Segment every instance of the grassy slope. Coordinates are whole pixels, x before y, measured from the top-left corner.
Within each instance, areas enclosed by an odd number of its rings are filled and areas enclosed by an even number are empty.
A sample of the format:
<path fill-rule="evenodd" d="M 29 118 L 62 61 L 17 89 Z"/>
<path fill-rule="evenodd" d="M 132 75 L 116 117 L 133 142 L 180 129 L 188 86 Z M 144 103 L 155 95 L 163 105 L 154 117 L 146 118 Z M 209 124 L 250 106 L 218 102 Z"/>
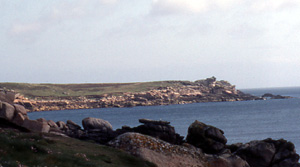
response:
<path fill-rule="evenodd" d="M 190 81 L 158 81 L 156 82 L 151 82 L 129 83 L 106 83 L 84 84 L 39 84 L 17 83 L 0 83 L 0 88 L 3 88 L 11 90 L 15 90 L 15 92 L 21 93 L 27 97 L 48 96 L 58 97 L 63 96 L 78 96 L 95 95 L 112 94 L 116 94 L 126 92 L 137 92 L 150 90 L 154 88 L 170 86 L 179 85 Z"/>
<path fill-rule="evenodd" d="M 21 133 L 10 129 L 0 129 L 0 166 L 13 167 L 22 165 L 31 166 L 47 166 L 70 167 L 100 167 L 98 166 L 105 167 L 146 167 L 155 166 L 154 164 L 142 160 L 120 151 L 112 148 L 90 142 L 82 141 L 70 138 L 60 137 L 48 134 Z"/>

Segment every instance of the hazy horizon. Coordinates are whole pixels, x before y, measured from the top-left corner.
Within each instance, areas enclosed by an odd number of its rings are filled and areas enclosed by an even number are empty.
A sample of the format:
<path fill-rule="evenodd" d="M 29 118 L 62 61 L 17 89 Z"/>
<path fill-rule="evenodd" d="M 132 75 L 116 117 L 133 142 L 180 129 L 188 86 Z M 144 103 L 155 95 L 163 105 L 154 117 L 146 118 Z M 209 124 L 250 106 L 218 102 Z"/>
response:
<path fill-rule="evenodd" d="M 0 82 L 45 83 L 120 83 L 177 80 L 193 81 L 214 76 L 219 80 L 225 80 L 241 89 L 249 88 L 300 87 L 299 73 L 300 69 L 300 21 L 297 17 L 300 15 L 300 1 L 294 0 L 231 0 L 227 1 L 215 0 L 96 0 L 81 0 L 67 1 L 51 0 L 37 1 L 33 0 L 25 1 L 18 0 L 12 1 L 0 0 L 0 29 L 1 73 Z"/>

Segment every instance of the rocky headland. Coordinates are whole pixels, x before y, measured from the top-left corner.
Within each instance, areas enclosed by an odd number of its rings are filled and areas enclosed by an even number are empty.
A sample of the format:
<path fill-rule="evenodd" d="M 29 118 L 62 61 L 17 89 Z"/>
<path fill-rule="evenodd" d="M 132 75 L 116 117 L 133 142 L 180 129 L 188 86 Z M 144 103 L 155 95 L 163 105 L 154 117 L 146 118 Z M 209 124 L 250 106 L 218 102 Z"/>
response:
<path fill-rule="evenodd" d="M 300 167 L 299 160 L 299 156 L 296 152 L 294 144 L 283 139 L 277 140 L 270 139 L 251 141 L 248 143 L 240 143 L 227 145 L 227 139 L 221 129 L 198 121 L 197 120 L 189 126 L 186 138 L 176 133 L 174 127 L 170 125 L 170 122 L 144 119 L 139 120 L 141 125 L 134 127 L 123 126 L 121 129 L 113 130 L 112 126 L 109 122 L 102 119 L 89 117 L 82 120 L 82 127 L 71 120 L 64 122 L 60 121 L 56 122 L 42 118 L 35 120 L 30 120 L 25 109 L 22 105 L 10 103 L 11 99 L 0 102 L 0 123 L 1 127 L 8 127 L 18 129 L 28 133 L 51 134 L 67 138 L 74 138 L 87 141 L 93 141 L 97 143 L 125 151 L 130 154 L 143 159 L 152 163 L 159 167 L 260 167 Z M 92 158 L 84 154 L 78 154 L 87 161 Z M 6 150 L 0 149 L 0 155 L 6 155 Z M 33 143 L 32 151 L 37 151 Z M 0 166 L 7 161 L 0 161 Z M 75 159 L 69 159 L 69 161 L 75 161 Z M 4 131 L 0 127 L 0 132 Z M 50 150 L 47 154 L 52 154 Z M 21 163 L 17 158 L 17 162 Z"/>
<path fill-rule="evenodd" d="M 97 108 L 120 107 L 148 106 L 159 105 L 182 104 L 192 103 L 209 102 L 234 101 L 257 100 L 261 100 L 264 98 L 250 95 L 251 94 L 246 94 L 236 89 L 235 86 L 226 81 L 217 81 L 215 77 L 211 77 L 203 80 L 198 80 L 194 82 L 176 81 L 168 81 L 170 86 L 156 87 L 146 91 L 130 92 L 120 92 L 117 94 L 103 94 L 79 96 L 61 96 L 57 97 L 47 96 L 43 96 L 32 98 L 24 97 L 24 95 L 16 94 L 15 103 L 22 105 L 29 111 L 65 110 L 70 109 L 82 109 Z M 8 91 L 2 91 L 0 94 L 0 100 L 2 96 L 13 96 L 12 93 L 8 93 Z M 64 94 L 68 94 L 65 91 Z"/>

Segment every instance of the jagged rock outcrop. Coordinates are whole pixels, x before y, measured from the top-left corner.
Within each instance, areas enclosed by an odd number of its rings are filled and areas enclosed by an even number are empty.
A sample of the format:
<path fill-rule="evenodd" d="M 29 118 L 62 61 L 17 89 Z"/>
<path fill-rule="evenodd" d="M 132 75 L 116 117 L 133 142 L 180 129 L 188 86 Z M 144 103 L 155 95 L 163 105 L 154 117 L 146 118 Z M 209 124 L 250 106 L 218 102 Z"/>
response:
<path fill-rule="evenodd" d="M 146 119 L 140 119 L 139 122 L 144 124 L 137 127 L 132 128 L 125 126 L 121 128 L 123 129 L 119 129 L 116 131 L 117 135 L 119 135 L 128 132 L 134 132 L 151 136 L 168 142 L 172 144 L 182 144 L 183 142 L 183 137 L 176 133 L 174 127 L 170 125 L 169 126 L 170 122 L 164 121 L 158 121 Z"/>
<path fill-rule="evenodd" d="M 206 165 L 204 161 L 204 155 L 201 150 L 193 147 L 188 148 L 183 146 L 173 145 L 164 141 L 145 135 L 137 133 L 129 132 L 118 136 L 117 138 L 109 142 L 110 146 L 123 150 L 131 154 L 142 158 L 154 163 L 160 167 L 183 167 L 181 166 L 189 167 L 193 166 L 198 167 L 205 167 Z"/>
<path fill-rule="evenodd" d="M 4 118 L 10 121 L 12 121 L 13 118 L 15 114 L 15 110 L 14 106 L 6 102 L 0 102 L 0 117 Z"/>
<path fill-rule="evenodd" d="M 188 134 L 186 139 L 188 143 L 202 149 L 205 153 L 209 153 L 214 154 L 219 153 L 224 149 L 227 142 L 227 140 L 225 136 L 223 131 L 215 127 L 208 125 L 205 124 L 196 120 L 196 121 L 189 126 L 188 130 Z"/>
<path fill-rule="evenodd" d="M 0 100 L 0 118 L 2 118 L 15 124 L 19 126 L 25 127 L 26 129 L 29 125 L 31 128 L 31 124 L 30 120 L 28 123 L 29 118 L 28 118 L 26 110 L 23 106 L 15 104 L 11 104 L 7 102 L 1 102 Z M 40 128 L 38 127 L 33 130 Z"/>
<path fill-rule="evenodd" d="M 116 148 L 121 149 L 133 155 L 137 156 L 154 163 L 159 167 L 209 167 L 249 167 L 248 163 L 235 155 L 224 154 L 217 156 L 213 156 L 204 154 L 201 149 L 192 146 L 187 144 L 183 145 L 173 145 L 159 139 L 137 133 L 128 132 L 119 136 L 115 139 L 109 142 L 109 145 Z"/>
<path fill-rule="evenodd" d="M 252 141 L 248 143 L 244 144 L 234 145 L 229 146 L 233 153 L 234 154 L 238 156 L 247 161 L 250 166 L 253 167 L 300 167 L 300 164 L 298 163 L 299 159 L 299 155 L 296 153 L 295 148 L 293 143 L 287 141 L 282 139 L 278 140 L 268 139 L 264 139 L 266 140 L 258 141 Z"/>
<path fill-rule="evenodd" d="M 108 121 L 102 119 L 89 117 L 82 120 L 82 124 L 84 128 L 84 132 L 83 136 L 81 136 L 82 139 L 86 139 L 93 140 L 99 143 L 104 144 L 116 137 L 116 133 L 113 131 L 112 126 Z"/>
<path fill-rule="evenodd" d="M 286 96 L 278 95 L 274 95 L 270 93 L 264 93 L 266 94 L 262 95 L 262 98 L 279 99 L 288 99 L 293 97 L 290 96 Z"/>
<path fill-rule="evenodd" d="M 14 104 L 15 96 L 16 98 L 16 93 L 11 91 L 8 91 L 0 90 L 0 101 L 8 103 L 13 105 Z"/>
<path fill-rule="evenodd" d="M 50 126 L 46 123 L 48 122 L 41 122 L 36 120 L 32 120 L 26 119 L 22 125 L 21 126 L 26 128 L 32 131 L 37 132 L 48 133 L 50 129 Z"/>

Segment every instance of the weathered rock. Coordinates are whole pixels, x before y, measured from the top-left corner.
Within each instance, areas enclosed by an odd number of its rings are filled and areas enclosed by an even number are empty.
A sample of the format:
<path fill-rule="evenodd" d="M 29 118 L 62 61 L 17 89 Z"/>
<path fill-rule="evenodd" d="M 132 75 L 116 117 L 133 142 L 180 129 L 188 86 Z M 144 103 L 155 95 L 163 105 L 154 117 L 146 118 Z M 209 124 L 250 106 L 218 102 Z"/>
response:
<path fill-rule="evenodd" d="M 229 154 L 224 154 L 219 156 L 217 155 L 211 156 L 213 155 L 208 155 L 206 156 L 208 161 L 208 166 L 211 167 L 250 167 L 248 163 L 246 161 L 235 155 Z"/>
<path fill-rule="evenodd" d="M 208 125 L 205 124 L 196 120 L 196 121 L 189 126 L 187 138 L 186 137 L 187 142 L 197 147 L 202 149 L 206 153 L 210 153 L 212 154 L 221 152 L 225 147 L 226 142 L 227 144 L 227 140 L 223 134 L 225 133 L 223 131 L 215 127 Z"/>
<path fill-rule="evenodd" d="M 248 162 L 250 166 L 269 167 L 271 164 L 273 156 L 275 155 L 276 149 L 274 145 L 274 144 L 264 142 L 260 141 L 253 141 L 249 143 L 244 145 L 240 148 L 237 150 L 236 154 L 247 161 Z"/>
<path fill-rule="evenodd" d="M 59 128 L 59 129 L 64 131 L 68 129 L 69 129 L 67 125 L 62 121 L 60 121 L 56 122 L 56 123 Z"/>
<path fill-rule="evenodd" d="M 0 91 L 0 101 L 6 102 L 10 104 L 13 104 L 15 99 L 15 93 L 14 92 L 6 91 Z"/>
<path fill-rule="evenodd" d="M 294 144 L 285 140 L 281 139 L 279 140 L 267 139 L 263 141 L 265 142 L 274 144 L 276 151 L 275 155 L 272 161 L 272 167 L 284 167 L 288 166 L 295 167 L 300 167 L 300 164 L 298 163 L 299 159 L 299 155 L 296 152 Z"/>
<path fill-rule="evenodd" d="M 47 124 L 47 120 L 44 118 L 37 118 L 39 119 L 35 119 L 39 122 L 46 122 Z"/>
<path fill-rule="evenodd" d="M 59 129 L 58 125 L 53 121 L 52 120 L 48 120 L 47 122 L 50 127 L 52 128 Z"/>
<path fill-rule="evenodd" d="M 6 102 L 0 102 L 1 107 L 0 112 L 0 117 L 4 118 L 10 121 L 13 119 L 15 113 L 15 109 L 14 106 L 13 106 L 10 104 Z"/>
<path fill-rule="evenodd" d="M 39 132 L 48 133 L 50 129 L 50 126 L 46 123 L 48 122 L 41 122 L 34 120 L 29 120 L 25 119 L 23 124 L 22 126 L 30 130 L 35 132 Z"/>
<path fill-rule="evenodd" d="M 293 97 L 290 96 L 286 96 L 278 95 L 274 95 L 270 93 L 264 93 L 266 94 L 262 95 L 262 98 L 266 98 L 277 99 L 288 99 Z"/>
<path fill-rule="evenodd" d="M 81 128 L 79 125 L 74 122 L 70 120 L 68 120 L 66 125 L 67 125 L 68 128 L 73 131 L 80 130 Z"/>
<path fill-rule="evenodd" d="M 84 129 L 87 130 L 97 129 L 102 131 L 103 132 L 113 131 L 112 126 L 109 122 L 102 119 L 89 117 L 87 118 L 86 118 L 82 120 L 82 124 Z"/>
<path fill-rule="evenodd" d="M 182 144 L 183 142 L 183 137 L 176 133 L 174 127 L 169 125 L 170 123 L 171 122 L 163 121 L 160 120 L 160 121 L 145 119 L 140 119 L 139 122 L 144 124 L 137 127 L 132 128 L 126 127 L 122 127 L 122 129 L 117 129 L 116 132 L 119 135 L 128 132 L 135 132 L 151 136 L 168 142 L 172 144 Z"/>
<path fill-rule="evenodd" d="M 172 145 L 166 142 L 149 136 L 136 133 L 126 133 L 119 136 L 115 139 L 109 142 L 109 146 L 110 145 L 116 148 L 121 149 L 131 154 L 149 161 L 155 163 L 159 167 L 206 167 L 205 157 L 201 150 L 194 147 L 193 148 L 183 147 L 185 146 Z"/>
<path fill-rule="evenodd" d="M 139 119 L 139 122 L 144 124 L 148 124 L 161 125 L 168 125 L 171 123 L 167 121 L 158 120 L 160 121 L 155 120 L 145 119 Z"/>
<path fill-rule="evenodd" d="M 246 160 L 251 167 L 257 167 L 255 166 L 264 167 L 287 167 L 300 166 L 299 162 L 298 164 L 299 159 L 299 155 L 296 153 L 295 148 L 293 143 L 287 141 L 282 139 L 281 140 L 265 139 L 267 140 L 257 141 L 252 141 L 243 145 L 242 145 L 233 153 L 235 154 Z"/>
<path fill-rule="evenodd" d="M 26 114 L 27 116 L 27 112 L 24 106 L 18 104 L 14 104 L 15 109 L 17 113 L 20 113 L 25 116 Z"/>
<path fill-rule="evenodd" d="M 20 126 L 22 126 L 25 120 L 26 119 L 28 118 L 25 118 L 23 114 L 19 113 L 17 113 L 13 119 L 12 122 Z"/>
<path fill-rule="evenodd" d="M 208 155 L 203 153 L 202 150 L 186 143 L 181 146 L 177 145 L 173 145 L 159 139 L 137 133 L 126 133 L 119 136 L 113 140 L 108 144 L 116 148 L 121 149 L 131 154 L 149 161 L 155 163 L 159 167 L 249 167 L 246 161 L 235 155 L 229 154 L 224 154 L 219 156 L 215 155 Z"/>

